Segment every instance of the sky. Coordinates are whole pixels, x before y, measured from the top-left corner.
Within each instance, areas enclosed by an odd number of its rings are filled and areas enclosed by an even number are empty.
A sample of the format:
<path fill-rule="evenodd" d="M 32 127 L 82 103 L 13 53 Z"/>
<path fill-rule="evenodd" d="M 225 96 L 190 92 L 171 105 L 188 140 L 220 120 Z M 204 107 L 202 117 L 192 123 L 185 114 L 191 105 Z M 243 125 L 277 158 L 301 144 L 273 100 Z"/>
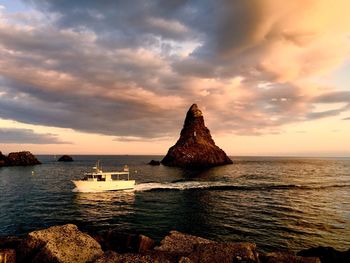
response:
<path fill-rule="evenodd" d="M 268 0 L 168 0 L 95 1 L 89 0 L 16 0 L 0 1 L 0 151 L 5 153 L 27 149 L 36 154 L 163 154 L 177 141 L 188 108 L 195 102 L 202 111 L 206 122 L 217 145 L 230 155 L 333 156 L 350 156 L 350 21 L 348 0 L 298 0 L 290 1 Z"/>

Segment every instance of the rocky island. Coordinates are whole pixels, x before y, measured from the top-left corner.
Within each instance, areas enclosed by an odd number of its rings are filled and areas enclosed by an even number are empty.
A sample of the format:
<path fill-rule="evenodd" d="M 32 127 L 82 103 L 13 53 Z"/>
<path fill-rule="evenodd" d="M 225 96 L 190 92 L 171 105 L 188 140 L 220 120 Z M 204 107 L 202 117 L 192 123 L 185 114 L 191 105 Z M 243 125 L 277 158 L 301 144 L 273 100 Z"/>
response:
<path fill-rule="evenodd" d="M 8 156 L 3 155 L 1 151 L 0 154 L 0 167 L 5 166 L 29 166 L 33 165 L 42 164 L 41 163 L 33 154 L 28 151 L 22 151 L 20 152 L 13 152 L 8 154 Z"/>
<path fill-rule="evenodd" d="M 161 162 L 163 165 L 170 166 L 188 167 L 189 168 L 209 167 L 230 164 L 232 164 L 232 162 L 225 152 L 217 146 L 211 136 L 209 129 L 205 126 L 203 114 L 196 104 L 193 104 L 189 109 L 186 116 L 183 128 L 181 132 L 180 137 L 174 146 L 169 149 L 167 154 Z"/>
<path fill-rule="evenodd" d="M 73 162 L 73 158 L 71 156 L 67 155 L 65 155 L 61 156 L 58 160 L 58 162 Z"/>

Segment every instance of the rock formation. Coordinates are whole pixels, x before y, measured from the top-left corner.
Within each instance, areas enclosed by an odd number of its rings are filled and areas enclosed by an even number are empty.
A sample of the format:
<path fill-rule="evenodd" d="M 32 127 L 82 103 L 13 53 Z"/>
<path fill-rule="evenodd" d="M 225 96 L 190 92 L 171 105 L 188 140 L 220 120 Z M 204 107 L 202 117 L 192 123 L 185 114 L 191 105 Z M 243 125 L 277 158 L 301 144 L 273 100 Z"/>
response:
<path fill-rule="evenodd" d="M 232 164 L 232 162 L 222 149 L 215 145 L 215 143 L 211 136 L 209 129 L 205 125 L 202 113 L 196 104 L 193 104 L 188 111 L 186 117 L 183 128 L 181 132 L 180 137 L 176 144 L 170 148 L 167 154 L 161 162 L 164 165 L 170 166 L 191 167 L 208 167 L 228 164 Z"/>
<path fill-rule="evenodd" d="M 161 164 L 160 161 L 152 160 L 148 163 L 148 165 L 155 166 L 159 166 Z"/>
<path fill-rule="evenodd" d="M 73 158 L 71 156 L 67 155 L 65 155 L 61 156 L 58 160 L 60 162 L 73 162 Z"/>
<path fill-rule="evenodd" d="M 3 166 L 27 166 L 41 164 L 41 163 L 33 154 L 28 151 L 24 151 L 20 152 L 16 152 L 10 153 L 7 157 L 0 152 L 0 167 Z"/>
<path fill-rule="evenodd" d="M 99 243 L 90 236 L 84 233 L 80 232 L 76 225 L 70 224 L 60 226 L 54 226 L 47 229 L 35 231 L 28 234 L 28 235 L 21 243 L 18 248 L 19 253 L 18 258 L 18 262 L 62 262 L 60 263 L 69 262 L 75 262 L 80 263 L 91 262 L 101 256 L 102 256 L 103 252 Z"/>
<path fill-rule="evenodd" d="M 100 232 L 91 236 L 80 231 L 75 225 L 68 224 L 61 226 L 54 226 L 47 229 L 31 232 L 25 237 L 0 237 L 0 262 L 13 263 L 17 262 L 22 263 L 55 262 L 59 263 L 70 262 L 113 263 L 117 262 L 144 263 L 160 262 L 177 263 L 204 263 L 208 262 L 259 263 L 350 263 L 350 251 L 338 251 L 330 247 L 320 247 L 303 250 L 296 254 L 287 250 L 264 253 L 260 251 L 254 243 L 248 242 L 217 242 L 207 239 L 175 231 L 171 231 L 155 248 L 153 240 L 143 235 L 122 233 L 116 228 L 103 233 Z"/>
<path fill-rule="evenodd" d="M 6 164 L 6 159 L 7 159 L 5 155 L 4 156 L 0 150 L 0 167 L 7 165 Z"/>

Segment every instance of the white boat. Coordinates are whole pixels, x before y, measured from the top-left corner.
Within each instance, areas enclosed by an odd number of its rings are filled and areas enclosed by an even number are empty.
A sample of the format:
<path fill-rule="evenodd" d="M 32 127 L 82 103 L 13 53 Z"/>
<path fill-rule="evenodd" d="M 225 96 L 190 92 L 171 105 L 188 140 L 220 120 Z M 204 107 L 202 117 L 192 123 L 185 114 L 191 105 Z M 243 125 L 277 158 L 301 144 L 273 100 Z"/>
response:
<path fill-rule="evenodd" d="M 115 172 L 103 172 L 100 166 L 98 161 L 96 165 L 97 166 L 93 167 L 93 172 L 84 174 L 84 178 L 80 180 L 72 180 L 72 181 L 76 187 L 76 191 L 83 192 L 90 192 L 111 191 L 122 190 L 133 189 L 135 185 L 135 180 L 130 180 L 129 168 L 125 165 L 123 171 Z"/>

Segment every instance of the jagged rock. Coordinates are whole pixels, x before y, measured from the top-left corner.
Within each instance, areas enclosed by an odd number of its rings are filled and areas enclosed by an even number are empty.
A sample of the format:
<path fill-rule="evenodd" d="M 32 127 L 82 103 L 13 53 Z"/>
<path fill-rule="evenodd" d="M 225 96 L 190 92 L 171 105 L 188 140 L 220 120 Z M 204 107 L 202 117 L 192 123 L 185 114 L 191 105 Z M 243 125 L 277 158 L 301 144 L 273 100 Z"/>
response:
<path fill-rule="evenodd" d="M 9 154 L 5 159 L 5 165 L 3 166 L 27 166 L 41 164 L 41 163 L 33 154 L 28 151 L 23 151 L 21 152 L 14 152 Z M 3 154 L 2 156 L 1 158 L 3 158 Z"/>
<path fill-rule="evenodd" d="M 139 253 L 142 253 L 151 250 L 149 249 L 153 249 L 155 245 L 155 241 L 152 239 L 144 235 L 139 235 L 138 238 L 137 249 Z"/>
<path fill-rule="evenodd" d="M 73 162 L 73 158 L 71 156 L 67 155 L 65 155 L 61 156 L 58 160 L 60 162 Z"/>
<path fill-rule="evenodd" d="M 103 251 L 112 250 L 121 253 L 131 252 L 135 253 L 137 252 L 142 253 L 147 251 L 153 248 L 155 244 L 154 240 L 146 236 L 142 235 L 125 233 L 124 232 L 120 232 L 116 229 L 112 229 L 101 233 L 97 235 L 94 235 L 95 240 L 97 240 L 101 244 Z"/>
<path fill-rule="evenodd" d="M 320 247 L 316 247 L 299 251 L 297 255 L 305 257 L 319 257 L 322 263 L 331 263 L 335 262 L 340 263 L 349 263 L 350 261 L 350 249 L 346 251 L 339 251 L 331 247 L 326 247 L 318 246 Z"/>
<path fill-rule="evenodd" d="M 256 250 L 256 245 L 253 243 L 211 243 L 205 244 L 197 244 L 191 254 L 187 256 L 193 263 L 209 263 L 213 262 L 228 263 L 244 262 L 245 263 L 258 263 L 259 259 L 258 254 Z"/>
<path fill-rule="evenodd" d="M 6 236 L 4 237 L 0 237 L 0 249 L 17 249 L 18 245 L 20 244 L 23 239 L 23 238 L 18 237 L 14 236 Z"/>
<path fill-rule="evenodd" d="M 74 262 L 90 262 L 101 256 L 103 252 L 100 245 L 93 238 L 86 234 L 79 231 L 76 225 L 70 224 L 60 226 L 54 226 L 47 229 L 31 232 L 21 243 L 18 248 L 18 254 L 19 262 L 53 262 L 57 263 Z"/>
<path fill-rule="evenodd" d="M 316 257 L 306 257 L 296 256 L 294 253 L 290 252 L 270 252 L 272 253 L 268 253 L 260 255 L 260 257 L 261 263 L 321 263 L 320 259 Z M 334 262 L 339 262 L 337 261 L 331 261 Z"/>
<path fill-rule="evenodd" d="M 106 251 L 103 256 L 96 260 L 94 263 L 152 263 L 156 262 L 161 263 L 173 263 L 178 262 L 178 258 L 164 253 L 160 252 L 145 254 L 136 254 L 130 253 L 120 254 L 113 251 Z"/>
<path fill-rule="evenodd" d="M 16 263 L 16 251 L 13 249 L 0 249 L 0 263 Z"/>
<path fill-rule="evenodd" d="M 154 166 L 159 166 L 161 164 L 160 161 L 152 160 L 147 164 Z"/>
<path fill-rule="evenodd" d="M 176 144 L 169 149 L 167 154 L 161 162 L 164 165 L 170 166 L 191 167 L 208 167 L 228 164 L 232 164 L 232 162 L 222 149 L 215 145 L 215 143 L 211 136 L 209 129 L 205 125 L 203 115 L 197 105 L 193 104 L 188 111 L 186 117 L 183 128 L 181 132 L 180 137 Z"/>
<path fill-rule="evenodd" d="M 176 231 L 170 231 L 170 234 L 165 237 L 160 243 L 160 246 L 156 247 L 155 248 L 156 251 L 160 251 L 180 254 L 183 255 L 189 254 L 193 251 L 195 246 L 199 244 L 215 243 L 216 242 L 210 240 L 199 237 L 186 234 Z"/>

